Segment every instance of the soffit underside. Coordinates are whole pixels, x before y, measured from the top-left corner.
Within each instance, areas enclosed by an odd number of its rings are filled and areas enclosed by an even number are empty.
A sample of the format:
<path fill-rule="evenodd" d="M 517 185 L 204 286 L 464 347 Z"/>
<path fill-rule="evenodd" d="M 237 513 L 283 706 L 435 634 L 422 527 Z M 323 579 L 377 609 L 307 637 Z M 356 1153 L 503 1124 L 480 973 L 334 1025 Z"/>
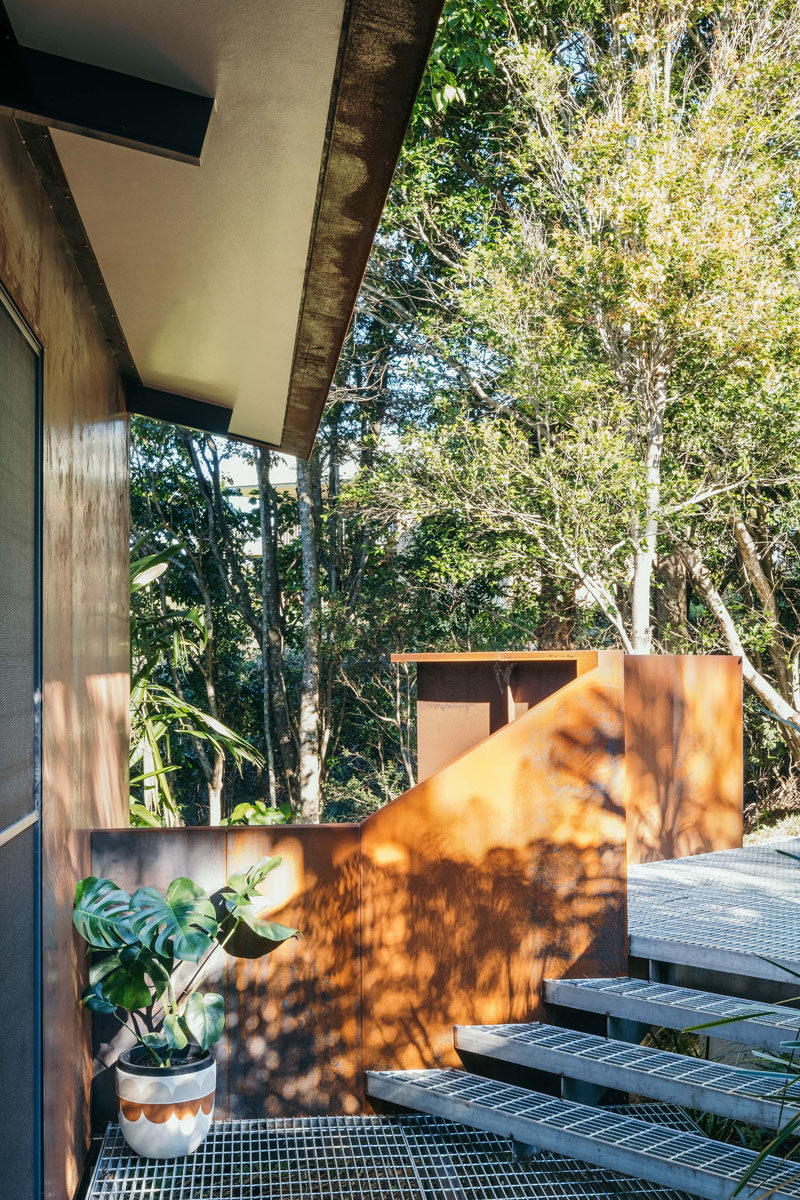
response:
<path fill-rule="evenodd" d="M 18 40 L 28 46 L 216 98 L 199 167 L 55 129 L 51 136 L 143 385 L 231 408 L 230 433 L 271 444 L 281 444 L 319 180 L 342 31 L 344 0 L 305 0 L 301 3 L 203 0 L 170 4 L 157 0 L 12 0 L 6 5 Z"/>

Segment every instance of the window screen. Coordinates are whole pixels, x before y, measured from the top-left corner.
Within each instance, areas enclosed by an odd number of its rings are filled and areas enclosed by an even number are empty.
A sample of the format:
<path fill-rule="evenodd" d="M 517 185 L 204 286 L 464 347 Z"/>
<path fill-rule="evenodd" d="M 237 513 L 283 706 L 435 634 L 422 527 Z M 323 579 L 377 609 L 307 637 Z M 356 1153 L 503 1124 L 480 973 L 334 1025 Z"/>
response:
<path fill-rule="evenodd" d="M 0 832 L 34 809 L 36 581 L 35 577 L 36 519 L 36 457 L 37 355 L 4 305 L 0 302 Z"/>
<path fill-rule="evenodd" d="M 39 466 L 37 451 L 39 355 L 11 314 L 0 291 L 0 961 L 3 973 L 0 997 L 0 1197 L 18 1200 L 38 1200 L 40 1189 L 40 911 L 37 739 L 37 698 L 39 662 L 38 482 Z"/>

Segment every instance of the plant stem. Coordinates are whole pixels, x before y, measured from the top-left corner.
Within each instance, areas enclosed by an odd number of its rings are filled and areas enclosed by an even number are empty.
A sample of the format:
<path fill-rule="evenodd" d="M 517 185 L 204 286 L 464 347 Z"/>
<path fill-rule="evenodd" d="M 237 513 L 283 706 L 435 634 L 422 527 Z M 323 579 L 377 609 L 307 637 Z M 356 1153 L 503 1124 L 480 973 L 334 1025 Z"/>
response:
<path fill-rule="evenodd" d="M 138 1032 L 134 1020 L 134 1013 L 130 1012 L 131 1021 L 130 1025 L 118 1015 L 116 1008 L 113 1015 L 122 1027 L 132 1033 L 135 1039 L 153 1058 L 158 1066 L 164 1065 L 155 1050 L 145 1042 Z"/>
<path fill-rule="evenodd" d="M 181 990 L 179 1002 L 183 1005 L 190 995 L 196 991 L 206 974 L 211 960 L 216 951 L 225 947 L 241 924 L 241 918 L 237 918 L 234 922 L 231 929 L 222 940 L 217 942 L 203 961 L 195 973 Z"/>

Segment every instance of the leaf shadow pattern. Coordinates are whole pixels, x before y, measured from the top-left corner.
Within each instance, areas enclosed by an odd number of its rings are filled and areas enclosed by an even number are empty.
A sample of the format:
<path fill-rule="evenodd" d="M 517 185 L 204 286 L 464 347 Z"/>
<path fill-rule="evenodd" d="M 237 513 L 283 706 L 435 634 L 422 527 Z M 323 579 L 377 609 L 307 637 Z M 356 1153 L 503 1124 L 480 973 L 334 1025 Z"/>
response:
<path fill-rule="evenodd" d="M 742 699 L 741 660 L 730 656 L 674 656 L 628 656 L 624 659 L 626 767 L 628 822 L 628 864 L 658 861 L 742 846 L 743 796 Z"/>
<path fill-rule="evenodd" d="M 518 1021 L 534 1018 L 540 1009 L 541 980 L 548 976 L 622 974 L 626 970 L 624 765 L 622 655 L 602 654 L 597 669 L 583 674 L 360 824 L 148 831 L 95 835 L 95 868 L 129 888 L 145 880 L 162 887 L 176 874 L 188 874 L 213 892 L 230 873 L 244 869 L 265 854 L 280 854 L 284 862 L 264 883 L 265 905 L 274 919 L 304 932 L 273 954 L 223 961 L 218 982 L 225 991 L 228 1016 L 226 1036 L 219 1049 L 217 1116 L 250 1117 L 359 1112 L 364 1110 L 363 1070 L 453 1064 L 452 1024 Z M 95 1109 L 98 1124 L 110 1116 L 107 1100 Z"/>

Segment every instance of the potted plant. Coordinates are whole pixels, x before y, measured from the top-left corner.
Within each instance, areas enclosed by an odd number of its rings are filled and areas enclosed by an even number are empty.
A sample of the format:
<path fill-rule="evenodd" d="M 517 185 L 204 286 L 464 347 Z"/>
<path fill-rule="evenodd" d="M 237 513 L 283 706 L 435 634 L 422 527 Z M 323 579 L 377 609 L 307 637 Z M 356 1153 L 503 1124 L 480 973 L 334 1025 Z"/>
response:
<path fill-rule="evenodd" d="M 225 1011 L 221 994 L 199 990 L 215 950 L 226 948 L 239 930 L 246 926 L 260 941 L 266 951 L 299 934 L 297 930 L 262 919 L 259 885 L 281 862 L 280 856 L 261 860 L 244 873 L 233 874 L 215 900 L 193 881 L 184 877 L 174 879 L 164 894 L 152 887 L 141 887 L 130 895 L 111 880 L 89 876 L 77 884 L 73 914 L 74 925 L 93 953 L 88 984 L 81 1001 L 90 1010 L 113 1017 L 134 1036 L 135 1044 L 117 1059 L 116 1076 L 120 1129 L 131 1148 L 146 1158 L 172 1158 L 194 1152 L 208 1133 L 213 1114 L 217 1065 L 212 1050 L 224 1031 Z"/>

